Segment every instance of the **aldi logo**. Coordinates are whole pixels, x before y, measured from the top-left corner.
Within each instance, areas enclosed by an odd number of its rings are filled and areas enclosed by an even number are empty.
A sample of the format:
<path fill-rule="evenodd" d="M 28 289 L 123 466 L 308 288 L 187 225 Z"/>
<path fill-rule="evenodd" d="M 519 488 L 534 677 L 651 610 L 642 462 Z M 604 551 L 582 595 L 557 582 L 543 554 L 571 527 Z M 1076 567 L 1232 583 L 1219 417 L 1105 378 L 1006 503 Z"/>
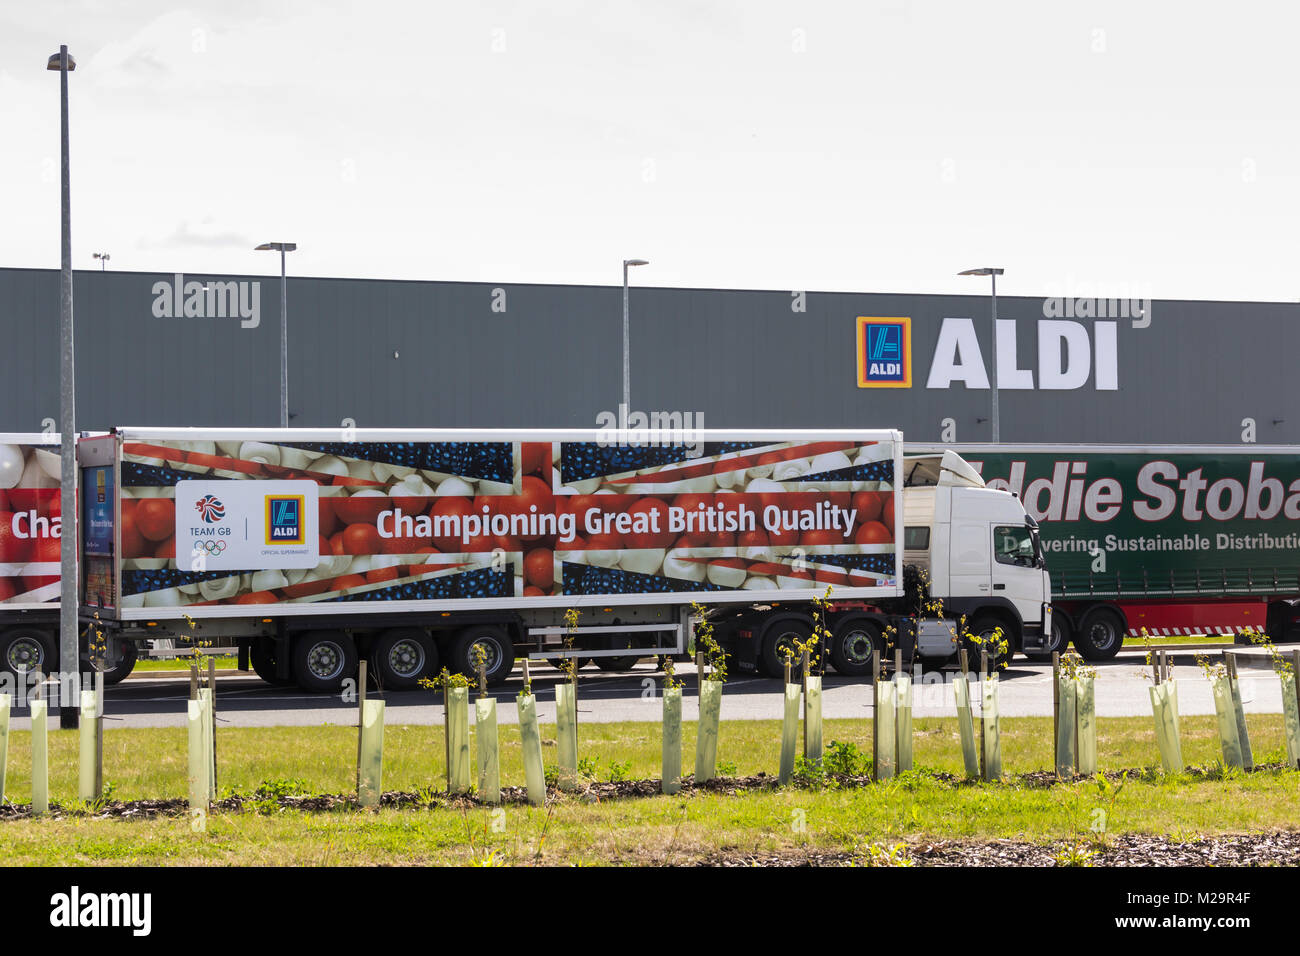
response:
<path fill-rule="evenodd" d="M 857 365 L 858 387 L 896 387 L 905 388 L 911 386 L 911 358 L 910 317 L 857 317 Z"/>
<path fill-rule="evenodd" d="M 300 545 L 306 542 L 306 527 L 303 518 L 305 504 L 303 495 L 265 495 L 266 517 L 266 545 Z"/>

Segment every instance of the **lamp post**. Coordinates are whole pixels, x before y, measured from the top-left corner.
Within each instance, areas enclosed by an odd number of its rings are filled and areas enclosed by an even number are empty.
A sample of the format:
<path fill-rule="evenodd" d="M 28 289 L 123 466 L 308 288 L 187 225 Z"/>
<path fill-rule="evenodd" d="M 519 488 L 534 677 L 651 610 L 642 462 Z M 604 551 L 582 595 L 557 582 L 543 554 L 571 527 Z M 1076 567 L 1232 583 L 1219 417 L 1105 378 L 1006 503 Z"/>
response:
<path fill-rule="evenodd" d="M 286 254 L 297 249 L 296 243 L 288 242 L 268 242 L 256 246 L 254 251 L 279 251 L 281 260 L 281 289 L 280 398 L 280 428 L 288 428 L 288 347 L 287 324 L 287 287 Z"/>
<path fill-rule="evenodd" d="M 960 276 L 987 276 L 991 278 L 992 286 L 992 354 L 991 400 L 992 442 L 997 445 L 1000 440 L 1000 427 L 998 389 L 998 348 L 997 325 L 998 321 L 996 284 L 998 276 L 1004 273 L 1004 268 L 984 267 L 961 271 Z"/>
<path fill-rule="evenodd" d="M 649 265 L 648 260 L 638 259 L 624 259 L 623 264 L 623 404 L 626 414 L 630 414 L 631 409 L 630 396 L 630 336 L 629 313 L 629 267 Z"/>
<path fill-rule="evenodd" d="M 73 326 L 73 299 L 70 220 L 70 188 L 68 74 L 75 69 L 75 61 L 62 44 L 58 52 L 48 58 L 47 70 L 60 72 L 61 146 L 61 239 L 60 378 L 61 475 L 60 504 L 62 518 L 60 548 L 60 630 L 59 649 L 60 671 L 78 673 L 80 669 L 78 629 L 77 492 Z M 79 722 L 78 700 L 65 700 L 60 692 L 60 726 L 65 729 L 77 728 Z M 60 691 L 66 686 L 60 681 Z"/>
<path fill-rule="evenodd" d="M 107 253 L 103 253 L 97 252 L 92 254 L 93 258 L 99 260 L 101 263 L 101 271 L 105 271 L 107 262 L 112 257 Z"/>

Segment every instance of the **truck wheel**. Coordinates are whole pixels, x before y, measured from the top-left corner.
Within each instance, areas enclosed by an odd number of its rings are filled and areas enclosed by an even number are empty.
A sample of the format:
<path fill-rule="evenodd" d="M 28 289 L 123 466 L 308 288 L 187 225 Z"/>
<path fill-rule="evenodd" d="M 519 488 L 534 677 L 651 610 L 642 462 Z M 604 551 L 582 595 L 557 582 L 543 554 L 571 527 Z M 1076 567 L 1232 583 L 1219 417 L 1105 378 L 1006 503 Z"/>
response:
<path fill-rule="evenodd" d="M 1124 630 L 1123 620 L 1117 612 L 1108 608 L 1097 608 L 1086 614 L 1074 639 L 1074 643 L 1086 661 L 1097 662 L 1113 659 L 1122 647 Z"/>
<path fill-rule="evenodd" d="M 488 686 L 496 686 L 504 683 L 512 671 L 515 660 L 515 650 L 509 634 L 499 625 L 485 624 L 466 627 L 456 634 L 450 643 L 447 668 L 477 682 L 476 647 L 482 650 Z"/>
<path fill-rule="evenodd" d="M 277 677 L 277 662 L 273 641 L 269 638 L 255 638 L 250 645 L 249 654 L 250 663 L 257 676 L 267 683 L 273 686 L 286 686 L 295 682 Z"/>
<path fill-rule="evenodd" d="M 382 687 L 393 690 L 408 690 L 418 687 L 420 679 L 437 672 L 439 664 L 437 651 L 428 634 L 423 629 L 411 627 L 386 629 L 371 644 L 369 659 L 375 668 Z"/>
<path fill-rule="evenodd" d="M 1003 620 L 993 615 L 977 615 L 968 629 L 969 633 L 982 639 L 985 643 L 967 642 L 967 647 L 969 663 L 972 669 L 978 671 L 981 659 L 981 650 L 987 648 L 989 672 L 993 673 L 1003 664 L 1009 662 L 1014 654 L 1014 638 Z M 994 636 L 1001 629 L 1001 640 L 1006 642 L 1007 648 L 1005 652 L 998 651 L 992 643 Z"/>
<path fill-rule="evenodd" d="M 57 657 L 51 636 L 41 631 L 30 628 L 15 628 L 0 636 L 0 668 L 16 675 L 32 672 L 47 674 L 54 668 Z"/>
<path fill-rule="evenodd" d="M 1062 613 L 1057 612 L 1052 614 L 1051 634 L 1045 647 L 1032 653 L 1026 652 L 1026 656 L 1032 660 L 1041 661 L 1050 661 L 1053 653 L 1063 654 L 1067 651 L 1071 637 L 1071 626 Z"/>
<path fill-rule="evenodd" d="M 354 640 L 342 630 L 319 630 L 304 633 L 294 640 L 292 655 L 292 668 L 297 686 L 308 691 L 322 693 L 335 693 L 341 690 L 344 680 L 356 676 L 358 656 Z"/>
<path fill-rule="evenodd" d="M 783 678 L 787 649 L 793 657 L 795 642 L 805 642 L 811 637 L 811 626 L 806 622 L 795 619 L 786 619 L 769 626 L 765 632 L 761 647 L 759 664 L 765 674 L 773 678 Z M 798 671 L 800 663 L 799 658 L 793 658 L 792 674 Z"/>
<path fill-rule="evenodd" d="M 603 656 L 594 658 L 598 669 L 608 672 L 622 672 L 631 671 L 641 658 L 636 654 L 625 656 Z M 632 634 L 613 634 L 608 637 L 606 644 L 606 649 L 613 650 L 632 646 L 633 642 Z"/>
<path fill-rule="evenodd" d="M 852 619 L 843 623 L 834 630 L 830 648 L 831 662 L 838 673 L 845 676 L 863 676 L 872 672 L 874 658 L 882 646 L 882 637 L 879 627 L 870 621 L 859 619 Z"/>
<path fill-rule="evenodd" d="M 132 671 L 137 661 L 138 655 L 138 647 L 135 641 L 120 638 L 119 660 L 114 666 L 103 668 L 104 680 L 105 685 L 116 684 L 125 679 Z M 83 665 L 88 665 L 89 661 L 83 657 Z M 89 669 L 94 670 L 99 669 L 90 664 Z"/>

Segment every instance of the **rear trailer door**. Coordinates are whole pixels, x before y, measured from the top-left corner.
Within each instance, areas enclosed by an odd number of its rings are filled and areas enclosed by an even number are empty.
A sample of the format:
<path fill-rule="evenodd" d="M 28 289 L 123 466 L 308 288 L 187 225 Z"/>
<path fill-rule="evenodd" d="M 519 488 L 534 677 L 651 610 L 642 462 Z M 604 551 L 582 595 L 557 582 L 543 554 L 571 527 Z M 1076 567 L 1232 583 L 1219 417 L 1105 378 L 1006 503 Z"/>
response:
<path fill-rule="evenodd" d="M 893 517 L 901 512 L 901 434 L 895 431 L 761 431 L 610 434 L 595 431 L 267 430 L 194 431 L 121 429 L 121 614 L 126 618 L 260 616 L 274 603 L 277 614 L 349 614 L 388 610 L 516 609 L 795 600 L 820 596 L 829 585 L 842 598 L 891 598 L 900 592 L 901 554 Z"/>
<path fill-rule="evenodd" d="M 120 605 L 119 481 L 116 438 L 110 435 L 79 439 L 76 457 L 80 471 L 80 604 L 82 616 L 115 617 Z"/>

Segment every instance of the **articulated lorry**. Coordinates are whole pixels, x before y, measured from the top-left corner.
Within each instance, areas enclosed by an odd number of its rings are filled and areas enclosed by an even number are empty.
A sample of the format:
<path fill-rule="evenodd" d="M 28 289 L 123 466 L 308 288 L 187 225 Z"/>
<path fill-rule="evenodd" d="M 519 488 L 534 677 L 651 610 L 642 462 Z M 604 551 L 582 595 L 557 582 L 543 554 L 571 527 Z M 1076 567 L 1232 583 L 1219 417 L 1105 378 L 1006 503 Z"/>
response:
<path fill-rule="evenodd" d="M 942 452 L 906 460 L 898 431 L 760 431 L 608 434 L 594 431 L 120 429 L 80 438 L 79 609 L 83 625 L 107 637 L 107 667 L 117 675 L 129 670 L 139 645 L 169 637 L 238 646 L 241 660 L 266 680 L 331 693 L 354 675 L 362 655 L 384 687 L 408 689 L 443 667 L 471 675 L 481 662 L 492 685 L 504 681 L 521 655 L 540 661 L 572 656 L 608 669 L 627 669 L 643 658 L 687 653 L 696 603 L 716 619 L 719 641 L 740 666 L 772 672 L 781 648 L 812 633 L 815 600 L 832 587 L 828 659 L 841 673 L 867 674 L 887 634 L 897 634 L 912 656 L 939 661 L 953 657 L 959 617 L 977 637 L 1005 634 L 1009 652 L 1042 646 L 1051 632 L 1048 579 L 1035 525 L 1012 493 L 989 489 L 957 455 Z M 47 670 L 55 664 L 57 622 L 51 608 L 37 640 Z M 942 604 L 944 617 L 912 624 L 922 601 Z M 570 608 L 581 612 L 576 627 L 564 619 Z"/>
<path fill-rule="evenodd" d="M 1053 586 L 1052 634 L 1046 651 L 1063 650 L 1071 641 L 1088 659 L 1108 659 L 1120 650 L 1125 633 L 1233 635 L 1245 630 L 1264 631 L 1275 641 L 1300 639 L 1300 448 L 1281 446 L 964 445 L 955 447 L 991 487 L 1012 492 L 1038 523 Z M 909 453 L 939 453 L 939 446 L 908 445 Z"/>

